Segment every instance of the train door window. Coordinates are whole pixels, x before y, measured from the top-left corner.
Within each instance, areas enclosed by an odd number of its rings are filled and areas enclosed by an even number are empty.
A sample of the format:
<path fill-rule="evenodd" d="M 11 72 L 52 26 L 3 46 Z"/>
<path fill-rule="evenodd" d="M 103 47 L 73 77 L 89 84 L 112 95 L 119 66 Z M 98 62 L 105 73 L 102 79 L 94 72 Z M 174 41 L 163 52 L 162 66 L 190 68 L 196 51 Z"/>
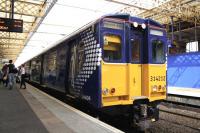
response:
<path fill-rule="evenodd" d="M 74 89 L 75 74 L 75 70 L 76 58 L 76 48 L 74 44 L 71 49 L 71 54 L 70 52 L 71 56 L 70 63 L 69 73 L 70 87 L 71 85 Z"/>
<path fill-rule="evenodd" d="M 71 49 L 71 59 L 70 64 L 69 79 L 72 87 L 74 87 L 74 82 L 77 75 L 81 70 L 85 59 L 84 50 L 84 46 L 83 42 L 74 42 L 74 43 Z"/>
<path fill-rule="evenodd" d="M 141 44 L 141 40 L 138 38 L 134 38 L 136 39 L 132 39 L 131 42 L 131 61 L 134 62 L 140 62 L 140 57 L 141 59 L 140 54 Z"/>
<path fill-rule="evenodd" d="M 40 82 L 40 78 L 41 66 L 41 58 L 39 57 L 34 58 L 36 59 L 32 59 L 34 60 L 30 63 L 32 63 L 31 66 L 31 80 L 38 82 Z"/>
<path fill-rule="evenodd" d="M 104 61 L 113 62 L 111 61 L 121 60 L 122 56 L 122 44 L 121 37 L 119 35 L 107 34 L 105 34 L 103 40 L 104 38 L 104 43 L 103 47 L 104 53 L 103 57 Z"/>
<path fill-rule="evenodd" d="M 159 40 L 153 40 L 152 43 L 152 63 L 165 63 L 165 59 L 164 46 L 163 42 Z"/>
<path fill-rule="evenodd" d="M 84 43 L 81 41 L 80 41 L 77 47 L 78 63 L 77 61 L 77 71 L 80 72 L 83 66 L 84 60 L 85 60 L 84 51 Z"/>

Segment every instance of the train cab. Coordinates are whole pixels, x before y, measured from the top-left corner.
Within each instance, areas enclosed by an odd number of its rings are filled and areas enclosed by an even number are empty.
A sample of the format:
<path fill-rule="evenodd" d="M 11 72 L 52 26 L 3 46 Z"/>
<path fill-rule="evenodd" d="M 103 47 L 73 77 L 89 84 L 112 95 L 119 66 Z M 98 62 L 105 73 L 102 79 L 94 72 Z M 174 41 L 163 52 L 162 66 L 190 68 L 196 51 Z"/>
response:
<path fill-rule="evenodd" d="M 157 102 L 166 98 L 166 36 L 165 29 L 159 24 L 153 20 L 136 18 L 137 17 L 117 18 L 109 18 L 109 17 L 102 20 L 101 24 L 100 37 L 100 43 L 102 47 L 101 75 L 102 101 L 102 106 L 104 107 L 118 105 L 130 105 L 132 109 L 134 116 L 132 117 L 137 117 L 138 119 L 141 114 L 146 117 L 147 119 L 149 116 L 154 120 L 158 120 L 158 115 Z M 140 113 L 140 114 L 134 113 L 136 112 Z"/>
<path fill-rule="evenodd" d="M 102 91 L 103 105 L 106 106 L 117 104 L 131 104 L 134 100 L 147 98 L 151 101 L 157 100 L 165 98 L 166 92 L 166 58 L 165 54 L 166 48 L 166 39 L 165 30 L 157 23 L 151 20 L 143 20 L 137 18 L 132 18 L 133 21 L 126 22 L 126 20 L 114 19 L 115 21 L 111 19 L 104 19 L 103 26 L 101 31 L 102 59 Z M 137 22 L 137 19 L 139 19 L 140 23 Z"/>

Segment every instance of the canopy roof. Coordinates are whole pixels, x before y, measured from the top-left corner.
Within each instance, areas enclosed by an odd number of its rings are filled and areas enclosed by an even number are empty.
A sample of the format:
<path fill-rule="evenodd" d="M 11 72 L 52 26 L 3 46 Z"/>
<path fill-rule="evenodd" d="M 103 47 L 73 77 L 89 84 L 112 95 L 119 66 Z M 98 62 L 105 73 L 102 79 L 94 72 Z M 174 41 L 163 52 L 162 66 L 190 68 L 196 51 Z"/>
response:
<path fill-rule="evenodd" d="M 4 58 L 16 60 L 15 64 L 19 65 L 52 46 L 58 41 L 72 33 L 84 25 L 106 14 L 125 13 L 131 14 L 133 16 L 138 16 L 144 18 L 151 18 L 163 24 L 170 24 L 170 16 L 174 16 L 174 21 L 178 21 L 180 19 L 189 23 L 194 23 L 195 20 L 199 25 L 200 21 L 200 0 L 139 0 L 75 0 L 15 0 L 14 17 L 16 19 L 23 19 L 24 23 L 23 33 L 0 32 L 0 58 L 3 59 Z M 4 17 L 9 18 L 10 12 L 11 12 L 10 5 L 11 4 L 10 0 L 0 0 L 0 17 Z"/>

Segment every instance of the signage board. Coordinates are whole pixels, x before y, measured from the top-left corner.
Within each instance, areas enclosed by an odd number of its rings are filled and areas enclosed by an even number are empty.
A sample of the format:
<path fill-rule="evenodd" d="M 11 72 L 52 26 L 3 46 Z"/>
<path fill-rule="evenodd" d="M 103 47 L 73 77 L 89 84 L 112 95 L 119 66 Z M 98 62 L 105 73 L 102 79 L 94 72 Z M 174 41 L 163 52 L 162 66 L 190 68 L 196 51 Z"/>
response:
<path fill-rule="evenodd" d="M 0 31 L 11 32 L 17 32 L 22 33 L 23 31 L 23 20 L 15 19 L 4 18 L 0 18 Z"/>

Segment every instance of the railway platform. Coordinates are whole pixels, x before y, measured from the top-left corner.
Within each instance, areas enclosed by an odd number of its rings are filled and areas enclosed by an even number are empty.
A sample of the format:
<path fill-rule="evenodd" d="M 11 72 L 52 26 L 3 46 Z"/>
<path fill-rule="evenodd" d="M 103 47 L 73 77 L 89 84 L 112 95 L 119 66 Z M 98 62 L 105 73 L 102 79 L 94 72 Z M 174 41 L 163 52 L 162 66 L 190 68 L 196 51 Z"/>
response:
<path fill-rule="evenodd" d="M 25 133 L 29 132 L 30 133 L 72 133 L 76 132 L 77 133 L 88 133 L 92 132 L 101 133 L 109 133 L 116 132 L 118 133 L 123 132 L 98 120 L 62 102 L 52 97 L 29 85 L 27 85 L 27 89 L 17 89 L 20 87 L 16 86 L 11 90 L 0 85 L 0 133 L 10 133 L 14 132 Z"/>

